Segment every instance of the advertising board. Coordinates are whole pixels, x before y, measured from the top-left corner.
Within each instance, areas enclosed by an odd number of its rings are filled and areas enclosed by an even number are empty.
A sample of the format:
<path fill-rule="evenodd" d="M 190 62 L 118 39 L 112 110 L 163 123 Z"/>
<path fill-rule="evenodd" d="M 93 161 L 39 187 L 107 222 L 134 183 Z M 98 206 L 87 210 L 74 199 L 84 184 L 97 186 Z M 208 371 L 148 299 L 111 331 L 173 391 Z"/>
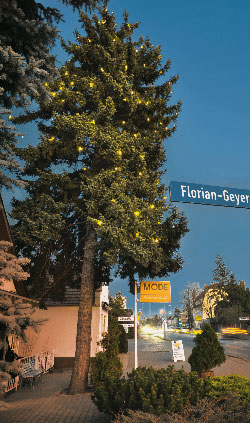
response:
<path fill-rule="evenodd" d="M 140 302 L 155 302 L 164 303 L 171 302 L 171 288 L 170 281 L 142 281 L 140 285 Z"/>

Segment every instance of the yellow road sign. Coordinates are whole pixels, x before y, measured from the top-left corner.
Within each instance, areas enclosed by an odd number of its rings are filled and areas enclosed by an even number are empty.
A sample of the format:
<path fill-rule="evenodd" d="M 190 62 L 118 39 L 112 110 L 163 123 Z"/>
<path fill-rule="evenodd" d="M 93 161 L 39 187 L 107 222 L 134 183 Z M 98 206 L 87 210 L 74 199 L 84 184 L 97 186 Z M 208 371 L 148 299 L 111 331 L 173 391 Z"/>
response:
<path fill-rule="evenodd" d="M 140 302 L 158 302 L 160 303 L 171 302 L 171 288 L 170 281 L 142 281 L 140 285 Z"/>

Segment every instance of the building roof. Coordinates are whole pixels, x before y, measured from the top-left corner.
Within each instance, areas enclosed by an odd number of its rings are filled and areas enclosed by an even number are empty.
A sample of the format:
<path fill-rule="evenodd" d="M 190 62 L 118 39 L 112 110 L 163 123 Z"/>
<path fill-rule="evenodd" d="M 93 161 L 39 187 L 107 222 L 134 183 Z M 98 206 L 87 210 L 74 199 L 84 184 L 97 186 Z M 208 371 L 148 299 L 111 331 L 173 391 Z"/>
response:
<path fill-rule="evenodd" d="M 49 298 L 44 300 L 45 304 L 49 306 L 60 305 L 60 306 L 65 305 L 79 305 L 80 293 L 80 288 L 72 288 L 68 286 L 65 286 L 65 291 L 64 298 L 59 300 L 54 300 Z"/>

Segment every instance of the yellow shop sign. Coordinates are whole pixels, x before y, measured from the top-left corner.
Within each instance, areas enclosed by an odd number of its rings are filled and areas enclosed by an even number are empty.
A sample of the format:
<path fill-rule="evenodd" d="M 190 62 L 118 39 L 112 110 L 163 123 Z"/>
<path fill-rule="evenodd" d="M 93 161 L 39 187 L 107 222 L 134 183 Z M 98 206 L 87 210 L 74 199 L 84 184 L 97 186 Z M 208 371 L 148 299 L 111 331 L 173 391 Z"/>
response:
<path fill-rule="evenodd" d="M 140 302 L 158 302 L 160 303 L 171 302 L 171 288 L 170 281 L 142 281 L 140 285 Z"/>

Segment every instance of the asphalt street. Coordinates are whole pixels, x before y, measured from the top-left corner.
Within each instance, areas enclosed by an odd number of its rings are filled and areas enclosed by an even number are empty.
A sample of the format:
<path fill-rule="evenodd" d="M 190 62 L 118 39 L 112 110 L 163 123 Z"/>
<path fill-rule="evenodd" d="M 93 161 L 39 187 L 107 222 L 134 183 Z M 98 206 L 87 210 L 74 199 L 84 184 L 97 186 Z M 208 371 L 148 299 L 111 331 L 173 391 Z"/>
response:
<path fill-rule="evenodd" d="M 188 358 L 194 345 L 193 338 L 194 340 L 194 336 L 189 334 L 183 334 L 170 332 L 166 332 L 166 339 L 161 339 L 162 333 L 158 333 L 157 335 L 145 334 L 139 336 L 138 341 L 138 351 L 167 352 L 165 353 L 171 354 L 171 340 L 182 340 L 186 357 Z M 226 354 L 232 356 L 250 360 L 250 340 L 230 339 L 219 339 L 222 345 L 224 346 Z M 132 339 L 129 345 L 129 350 L 134 352 L 134 343 Z"/>

